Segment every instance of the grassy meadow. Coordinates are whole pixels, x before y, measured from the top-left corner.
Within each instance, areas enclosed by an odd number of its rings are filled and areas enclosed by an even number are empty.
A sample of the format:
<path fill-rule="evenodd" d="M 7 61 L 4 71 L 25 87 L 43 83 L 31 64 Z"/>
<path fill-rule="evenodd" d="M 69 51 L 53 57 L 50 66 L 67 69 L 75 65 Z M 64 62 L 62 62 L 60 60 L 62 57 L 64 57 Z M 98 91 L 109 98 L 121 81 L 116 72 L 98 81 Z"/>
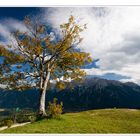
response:
<path fill-rule="evenodd" d="M 9 128 L 0 132 L 1 133 L 22 133 L 20 134 L 29 133 L 48 133 L 59 134 L 57 133 L 65 134 L 65 133 L 69 134 L 73 133 L 78 134 L 88 134 L 105 133 L 103 134 L 110 133 L 140 133 L 140 110 L 128 109 L 102 109 L 100 110 L 94 110 L 86 111 L 75 113 L 68 113 L 64 114 L 59 118 L 61 119 L 46 119 L 35 122 L 24 126 L 13 128 Z"/>

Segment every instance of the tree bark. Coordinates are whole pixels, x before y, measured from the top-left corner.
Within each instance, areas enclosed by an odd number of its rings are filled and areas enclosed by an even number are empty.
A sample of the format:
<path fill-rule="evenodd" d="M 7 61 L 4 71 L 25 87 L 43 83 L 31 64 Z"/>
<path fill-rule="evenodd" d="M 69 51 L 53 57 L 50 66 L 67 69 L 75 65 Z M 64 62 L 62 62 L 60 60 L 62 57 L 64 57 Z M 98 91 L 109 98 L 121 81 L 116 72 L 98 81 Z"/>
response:
<path fill-rule="evenodd" d="M 50 72 L 48 72 L 47 76 L 43 84 L 43 87 L 40 91 L 40 95 L 39 108 L 39 116 L 42 117 L 46 117 L 45 103 L 45 99 L 47 87 L 50 76 Z"/>
<path fill-rule="evenodd" d="M 40 95 L 39 108 L 39 116 L 41 117 L 45 117 L 46 116 L 45 105 L 45 99 L 46 91 L 44 89 L 40 91 Z"/>

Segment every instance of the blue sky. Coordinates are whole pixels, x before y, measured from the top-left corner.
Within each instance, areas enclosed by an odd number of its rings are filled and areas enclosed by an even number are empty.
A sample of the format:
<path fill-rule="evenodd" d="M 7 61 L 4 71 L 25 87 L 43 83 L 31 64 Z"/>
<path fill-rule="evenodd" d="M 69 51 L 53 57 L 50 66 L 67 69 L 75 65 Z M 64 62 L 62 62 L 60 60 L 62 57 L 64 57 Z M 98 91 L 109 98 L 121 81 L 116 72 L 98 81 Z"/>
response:
<path fill-rule="evenodd" d="M 87 23 L 87 29 L 81 34 L 84 39 L 81 45 L 81 50 L 90 53 L 94 60 L 93 63 L 83 68 L 87 73 L 87 75 L 94 76 L 102 77 L 102 78 L 118 80 L 124 82 L 131 81 L 140 84 L 140 71 L 139 73 L 140 65 L 140 60 L 139 62 L 140 54 L 140 7 L 115 7 L 78 7 L 72 8 L 67 7 L 41 8 L 35 8 L 29 7 L 27 8 L 23 7 L 15 8 L 17 7 L 7 8 L 0 8 L 0 43 L 6 45 L 11 43 L 10 31 L 18 29 L 23 31 L 27 31 L 22 21 L 26 15 L 33 15 L 31 16 L 41 15 L 40 20 L 44 21 L 49 24 L 52 29 L 51 33 L 55 35 L 60 33 L 59 25 L 67 21 L 70 15 L 74 15 L 76 18 L 78 23 L 83 24 Z"/>
<path fill-rule="evenodd" d="M 7 18 L 12 18 L 20 20 L 23 20 L 26 15 L 31 14 L 29 15 L 34 14 L 32 15 L 39 13 L 40 9 L 41 8 L 29 7 L 10 7 L 4 8 L 6 7 L 1 7 L 0 10 L 0 19 Z"/>

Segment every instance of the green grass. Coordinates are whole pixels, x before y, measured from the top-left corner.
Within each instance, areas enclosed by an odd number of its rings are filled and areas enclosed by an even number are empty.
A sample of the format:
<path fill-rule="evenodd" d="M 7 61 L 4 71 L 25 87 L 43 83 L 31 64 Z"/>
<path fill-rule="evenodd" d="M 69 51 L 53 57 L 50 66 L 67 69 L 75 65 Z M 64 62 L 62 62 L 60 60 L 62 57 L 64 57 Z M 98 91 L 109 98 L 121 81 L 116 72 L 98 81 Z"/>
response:
<path fill-rule="evenodd" d="M 61 134 L 68 133 L 82 133 L 80 134 L 88 133 L 92 134 L 97 133 L 140 133 L 140 110 L 118 109 L 103 109 L 101 110 L 97 110 L 85 111 L 77 113 L 70 113 L 64 114 L 62 115 L 60 120 L 52 119 L 47 120 L 47 119 L 42 120 L 28 125 L 14 128 L 10 128 L 6 130 L 0 132 L 1 133 L 63 133 Z"/>

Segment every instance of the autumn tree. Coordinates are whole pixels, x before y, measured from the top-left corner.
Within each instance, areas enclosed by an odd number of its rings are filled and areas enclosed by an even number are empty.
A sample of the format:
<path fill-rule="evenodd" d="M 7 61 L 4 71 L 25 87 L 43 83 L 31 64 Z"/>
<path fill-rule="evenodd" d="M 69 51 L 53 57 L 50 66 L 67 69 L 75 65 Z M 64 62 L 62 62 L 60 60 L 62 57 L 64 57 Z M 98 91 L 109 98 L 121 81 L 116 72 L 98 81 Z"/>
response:
<path fill-rule="evenodd" d="M 61 89 L 65 88 L 66 84 L 70 83 L 70 81 L 82 79 L 85 74 L 85 72 L 80 68 L 84 65 L 91 62 L 92 60 L 89 53 L 87 53 L 80 51 L 80 44 L 82 40 L 80 34 L 86 27 L 86 25 L 78 25 L 78 24 L 73 16 L 70 17 L 67 23 L 60 25 L 60 30 L 61 32 L 58 38 L 53 40 L 51 34 L 48 34 L 47 30 L 47 26 L 43 24 L 38 20 L 32 19 L 26 16 L 24 22 L 28 31 L 23 33 L 24 32 L 17 31 L 11 34 L 14 36 L 16 43 L 12 46 L 0 46 L 0 57 L 3 57 L 3 63 L 0 63 L 1 67 L 0 68 L 0 82 L 8 86 L 6 88 L 13 89 L 22 90 L 33 87 L 38 88 L 40 92 L 39 107 L 39 116 L 46 116 L 45 107 L 45 98 L 46 92 L 51 86 L 51 81 L 55 82 L 57 88 L 61 88 Z"/>

